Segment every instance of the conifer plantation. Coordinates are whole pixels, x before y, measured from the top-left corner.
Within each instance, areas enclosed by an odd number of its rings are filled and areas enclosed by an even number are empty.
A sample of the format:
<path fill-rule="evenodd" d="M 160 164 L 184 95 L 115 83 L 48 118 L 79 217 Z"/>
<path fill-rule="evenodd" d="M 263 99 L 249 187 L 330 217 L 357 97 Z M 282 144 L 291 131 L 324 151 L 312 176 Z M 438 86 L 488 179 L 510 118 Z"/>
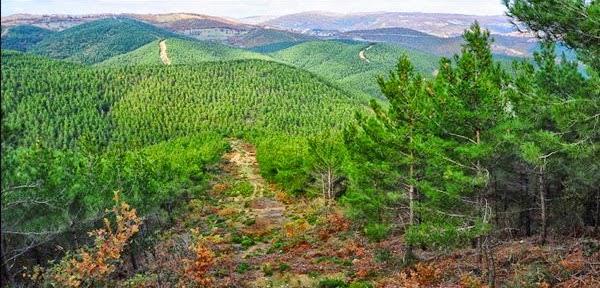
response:
<path fill-rule="evenodd" d="M 252 49 L 229 46 L 233 38 L 264 37 L 262 28 L 214 27 L 213 18 L 203 21 L 173 16 L 160 25 L 136 20 L 126 15 L 87 22 L 58 32 L 30 25 L 2 28 L 1 265 L 2 287 L 527 287 L 600 287 L 600 4 L 596 1 L 570 1 L 504 0 L 508 15 L 521 30 L 528 30 L 540 43 L 530 57 L 501 57 L 493 53 L 495 35 L 476 21 L 464 31 L 460 53 L 447 58 L 388 43 L 369 43 L 341 40 L 317 40 L 287 31 L 264 28 L 270 41 L 282 34 L 282 41 Z M 194 30 L 165 30 L 169 21 L 179 25 L 207 25 L 211 33 L 235 34 L 226 44 L 192 39 Z"/>

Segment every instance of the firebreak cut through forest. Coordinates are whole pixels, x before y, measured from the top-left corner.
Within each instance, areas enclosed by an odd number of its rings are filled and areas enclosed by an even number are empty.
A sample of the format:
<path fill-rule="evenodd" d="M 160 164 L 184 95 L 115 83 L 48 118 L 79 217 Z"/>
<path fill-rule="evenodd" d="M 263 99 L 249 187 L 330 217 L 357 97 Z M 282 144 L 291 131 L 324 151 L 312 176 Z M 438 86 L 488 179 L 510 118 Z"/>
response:
<path fill-rule="evenodd" d="M 461 40 L 442 38 L 404 28 L 303 34 L 290 29 L 254 26 L 216 17 L 188 14 L 94 16 L 39 20 L 35 15 L 2 17 L 2 201 L 1 278 L 3 287 L 513 287 L 600 287 L 600 2 L 593 0 L 505 0 L 508 15 L 517 29 L 539 40 L 529 58 L 500 54 L 502 43 L 524 43 L 506 36 L 497 36 L 475 21 L 465 29 Z M 305 24 L 320 21 L 319 15 L 306 13 L 269 20 L 281 26 L 299 16 Z M 374 36 L 392 40 L 379 42 L 350 39 L 346 35 Z M 457 47 L 454 56 L 436 52 L 434 46 Z M 5 25 L 11 19 L 20 19 L 19 25 Z"/>

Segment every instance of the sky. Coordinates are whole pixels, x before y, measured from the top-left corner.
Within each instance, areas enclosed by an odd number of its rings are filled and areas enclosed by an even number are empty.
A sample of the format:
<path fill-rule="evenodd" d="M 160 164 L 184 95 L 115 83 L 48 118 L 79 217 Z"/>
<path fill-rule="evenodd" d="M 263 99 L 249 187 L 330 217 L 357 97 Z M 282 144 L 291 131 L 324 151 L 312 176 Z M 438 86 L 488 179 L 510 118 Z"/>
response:
<path fill-rule="evenodd" d="M 281 15 L 307 11 L 325 11 L 341 13 L 386 11 L 393 12 L 427 12 L 450 13 L 481 15 L 499 15 L 504 13 L 504 7 L 501 0 L 194 0 L 54 0 L 1 0 L 1 15 L 5 16 L 17 13 L 42 14 L 84 14 L 107 13 L 153 13 L 186 12 L 238 18 L 261 15 Z"/>

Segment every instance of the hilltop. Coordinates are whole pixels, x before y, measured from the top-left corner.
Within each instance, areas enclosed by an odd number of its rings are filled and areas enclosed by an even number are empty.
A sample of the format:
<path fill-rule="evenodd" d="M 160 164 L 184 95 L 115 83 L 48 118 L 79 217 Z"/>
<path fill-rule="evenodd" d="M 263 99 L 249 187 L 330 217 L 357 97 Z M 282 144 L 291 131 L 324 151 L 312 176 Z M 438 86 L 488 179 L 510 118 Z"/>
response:
<path fill-rule="evenodd" d="M 282 61 L 323 76 L 342 85 L 352 91 L 359 91 L 368 97 L 381 97 L 375 78 L 380 75 L 386 75 L 394 66 L 398 58 L 405 52 L 413 60 L 418 70 L 427 75 L 431 75 L 435 68 L 438 58 L 437 56 L 392 44 L 345 41 L 329 40 L 327 41 L 311 41 L 299 43 L 275 51 L 268 54 L 275 59 Z"/>
<path fill-rule="evenodd" d="M 149 43 L 133 51 L 120 55 L 118 55 L 98 64 L 101 66 L 121 66 L 144 65 L 159 65 L 163 64 L 160 59 L 159 50 L 159 42 L 163 41 L 170 60 L 172 64 L 197 64 L 201 62 L 212 61 L 222 61 L 248 59 L 254 59 L 273 60 L 270 57 L 262 54 L 213 42 L 199 41 L 176 38 L 170 38 L 163 40 L 157 40 Z"/>
<path fill-rule="evenodd" d="M 7 27 L 2 29 L 1 44 L 2 49 L 7 49 L 21 51 L 25 51 L 30 49 L 30 48 L 50 35 L 54 33 L 53 31 L 46 29 L 30 25 L 19 25 L 17 26 Z"/>
<path fill-rule="evenodd" d="M 58 59 L 65 59 L 73 62 L 91 64 L 100 62 L 114 56 L 134 50 L 154 40 L 163 38 L 176 37 L 176 34 L 163 30 L 152 25 L 131 19 L 125 18 L 109 18 L 90 22 L 83 24 L 58 32 L 51 34 L 35 45 L 31 47 L 30 52 Z"/>

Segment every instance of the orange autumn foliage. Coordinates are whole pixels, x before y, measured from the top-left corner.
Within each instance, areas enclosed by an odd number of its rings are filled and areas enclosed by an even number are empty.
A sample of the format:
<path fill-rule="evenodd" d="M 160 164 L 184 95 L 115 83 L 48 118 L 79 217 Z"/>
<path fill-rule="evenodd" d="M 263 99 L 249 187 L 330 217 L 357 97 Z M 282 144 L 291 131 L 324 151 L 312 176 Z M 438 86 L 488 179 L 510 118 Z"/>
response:
<path fill-rule="evenodd" d="M 414 267 L 407 272 L 401 272 L 397 280 L 401 287 L 413 288 L 430 287 L 441 279 L 442 275 L 442 271 L 438 268 L 431 264 L 418 263 Z"/>
<path fill-rule="evenodd" d="M 191 282 L 203 286 L 210 286 L 213 281 L 209 274 L 215 262 L 215 256 L 211 249 L 207 246 L 205 241 L 199 240 L 189 248 L 194 252 L 194 258 L 196 259 L 190 260 L 188 259 L 184 260 L 184 264 L 183 277 L 179 283 L 178 287 L 187 287 L 186 282 Z"/>
<path fill-rule="evenodd" d="M 116 229 L 112 229 L 110 221 L 106 218 L 104 220 L 104 228 L 98 229 L 88 233 L 95 238 L 94 244 L 91 248 L 81 249 L 74 255 L 69 255 L 64 258 L 56 265 L 47 271 L 46 279 L 55 284 L 62 287 L 79 287 L 84 285 L 106 281 L 108 276 L 116 269 L 116 264 L 120 258 L 122 253 L 129 241 L 139 230 L 141 220 L 137 215 L 136 210 L 124 202 L 119 202 L 119 194 L 115 193 L 115 200 L 116 204 L 111 211 L 115 216 L 115 221 Z"/>

